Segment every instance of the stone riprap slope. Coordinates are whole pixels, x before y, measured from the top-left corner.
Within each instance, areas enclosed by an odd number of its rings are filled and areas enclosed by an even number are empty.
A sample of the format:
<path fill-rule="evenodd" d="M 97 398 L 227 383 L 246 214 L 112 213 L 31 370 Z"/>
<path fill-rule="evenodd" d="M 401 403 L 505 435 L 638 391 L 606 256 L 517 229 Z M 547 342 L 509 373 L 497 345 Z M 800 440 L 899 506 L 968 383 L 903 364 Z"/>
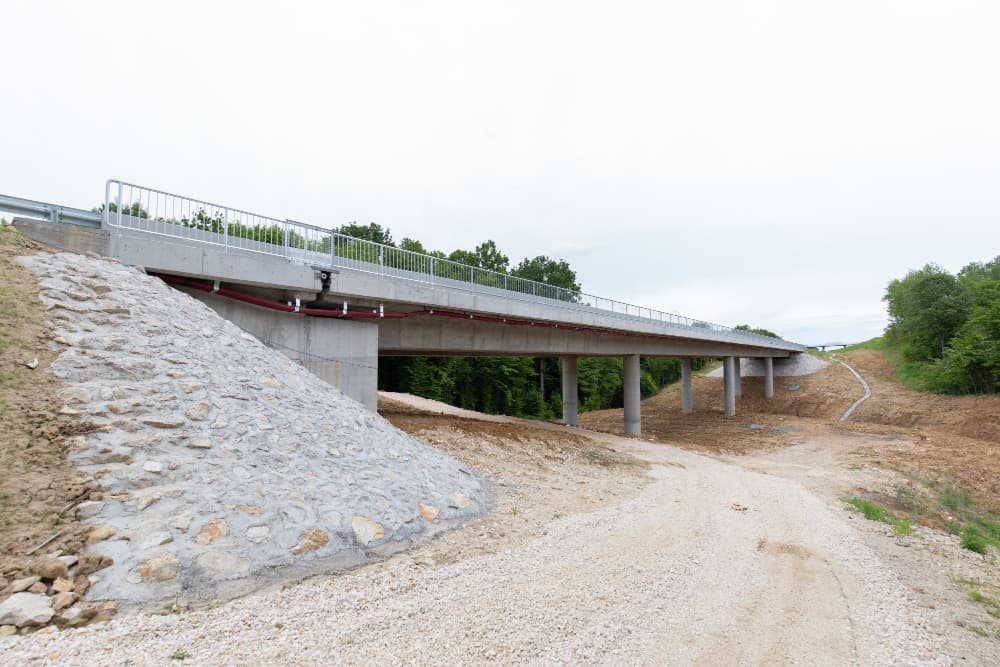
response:
<path fill-rule="evenodd" d="M 101 483 L 100 498 L 80 504 L 77 515 L 93 525 L 90 549 L 115 559 L 113 565 L 98 573 L 87 598 L 139 603 L 176 597 L 202 599 L 239 594 L 281 579 L 352 565 L 403 547 L 417 537 L 432 534 L 447 520 L 477 515 L 486 502 L 480 481 L 456 460 L 411 437 L 222 318 L 200 302 L 135 269 L 113 262 L 63 253 L 18 258 L 38 275 L 60 354 L 50 370 L 68 386 L 60 391 L 65 413 L 77 413 L 97 429 L 76 439 L 71 460 Z"/>

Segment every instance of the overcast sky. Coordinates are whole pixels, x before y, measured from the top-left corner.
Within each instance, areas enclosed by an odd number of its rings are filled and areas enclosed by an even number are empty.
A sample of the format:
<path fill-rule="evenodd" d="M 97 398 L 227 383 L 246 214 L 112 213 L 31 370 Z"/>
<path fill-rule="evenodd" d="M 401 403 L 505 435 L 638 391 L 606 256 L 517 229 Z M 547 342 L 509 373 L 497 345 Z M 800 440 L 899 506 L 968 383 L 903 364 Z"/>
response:
<path fill-rule="evenodd" d="M 539 253 L 570 261 L 587 292 L 730 325 L 747 321 L 803 343 L 861 340 L 879 334 L 886 321 L 881 296 L 888 281 L 932 260 L 951 270 L 1000 254 L 1000 2 L 949 0 L 602 2 L 186 2 L 62 2 L 3 0 L 0 4 L 0 193 L 88 208 L 102 200 L 104 179 L 117 178 L 270 215 L 326 226 L 373 221 L 446 252 L 493 238 L 513 262 Z"/>

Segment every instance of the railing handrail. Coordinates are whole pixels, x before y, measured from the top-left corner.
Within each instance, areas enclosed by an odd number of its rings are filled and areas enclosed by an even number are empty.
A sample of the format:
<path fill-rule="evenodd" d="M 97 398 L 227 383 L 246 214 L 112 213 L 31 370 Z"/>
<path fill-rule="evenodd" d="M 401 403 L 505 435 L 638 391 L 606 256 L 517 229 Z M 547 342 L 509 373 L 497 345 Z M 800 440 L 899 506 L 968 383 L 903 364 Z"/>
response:
<path fill-rule="evenodd" d="M 532 287 L 531 297 L 555 300 L 566 307 L 572 304 L 586 305 L 585 300 L 593 301 L 596 309 L 639 319 L 733 334 L 749 340 L 802 347 L 788 341 L 660 310 L 640 306 L 513 275 L 457 262 L 448 258 L 414 251 L 344 234 L 334 230 L 288 219 L 283 220 L 250 212 L 245 210 L 114 179 L 107 179 L 105 193 L 105 205 L 102 218 L 105 226 L 120 226 L 111 220 L 123 218 L 122 206 L 142 205 L 141 197 L 139 202 L 124 202 L 112 200 L 112 184 L 117 185 L 119 193 L 125 187 L 147 193 L 147 206 L 150 199 L 149 194 L 172 198 L 197 205 L 200 212 L 222 214 L 226 222 L 224 230 L 228 244 L 230 213 L 264 221 L 283 230 L 284 256 L 288 256 L 288 231 L 300 230 L 304 240 L 312 232 L 318 244 L 325 237 L 329 237 L 331 266 L 340 266 L 334 260 L 338 257 L 333 251 L 338 241 L 341 247 L 347 243 L 370 249 L 364 256 L 380 258 L 378 263 L 347 257 L 340 257 L 345 263 L 352 262 L 384 268 L 383 258 L 394 254 L 415 259 L 408 266 L 430 266 L 433 272 L 416 271 L 421 275 L 449 279 L 482 287 L 489 287 L 524 295 L 529 293 L 510 289 L 506 286 L 512 281 L 520 288 Z M 434 272 L 437 265 L 455 267 L 459 273 L 467 271 L 472 279 L 466 280 L 449 275 L 441 276 Z M 497 286 L 477 283 L 473 280 L 478 275 L 493 279 Z M 595 305 L 601 300 L 612 306 L 610 312 Z M 113 202 L 117 207 L 117 215 L 112 216 L 110 209 Z M 256 251 L 283 256 L 273 251 L 252 249 Z M 562 300 L 559 296 L 571 297 L 572 301 Z M 624 313 L 616 312 L 615 306 L 624 309 Z M 638 311 L 639 315 L 629 315 L 630 310 Z M 556 294 L 558 298 L 545 297 L 550 293 Z M 151 221 L 172 222 L 164 218 Z M 644 310 L 650 317 L 641 317 Z M 269 241 L 261 245 L 275 245 Z M 125 212 L 126 217 L 135 217 Z M 235 224 L 244 224 L 236 219 Z"/>

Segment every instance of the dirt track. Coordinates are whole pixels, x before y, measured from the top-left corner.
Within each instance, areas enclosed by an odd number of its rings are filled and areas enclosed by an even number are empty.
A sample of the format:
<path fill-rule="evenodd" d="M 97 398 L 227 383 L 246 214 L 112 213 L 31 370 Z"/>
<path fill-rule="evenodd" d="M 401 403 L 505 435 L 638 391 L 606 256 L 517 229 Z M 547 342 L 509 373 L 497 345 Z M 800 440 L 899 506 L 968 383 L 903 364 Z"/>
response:
<path fill-rule="evenodd" d="M 901 546 L 887 527 L 846 511 L 840 498 L 849 491 L 892 488 L 902 477 L 872 458 L 895 448 L 901 453 L 938 442 L 900 435 L 897 428 L 863 423 L 845 429 L 834 422 L 854 394 L 835 376 L 803 379 L 803 394 L 781 397 L 788 415 L 755 412 L 754 382 L 746 382 L 740 419 L 724 420 L 711 403 L 718 387 L 701 380 L 698 412 L 689 418 L 670 408 L 671 391 L 646 402 L 644 427 L 657 442 L 542 423 L 472 414 L 414 397 L 384 396 L 379 409 L 399 426 L 462 458 L 493 486 L 494 508 L 489 515 L 389 561 L 240 599 L 216 608 L 163 616 L 125 616 L 78 631 L 0 640 L 0 664 L 179 664 L 169 657 L 180 652 L 191 656 L 183 664 L 717 664 L 1000 664 L 1000 639 L 972 634 L 965 626 L 990 626 L 991 619 L 967 597 L 960 579 L 998 586 L 997 567 L 958 547 L 956 538 L 925 527 L 909 546 Z M 620 412 L 587 415 L 612 427 Z M 804 411 L 824 418 L 794 417 L 799 397 Z"/>

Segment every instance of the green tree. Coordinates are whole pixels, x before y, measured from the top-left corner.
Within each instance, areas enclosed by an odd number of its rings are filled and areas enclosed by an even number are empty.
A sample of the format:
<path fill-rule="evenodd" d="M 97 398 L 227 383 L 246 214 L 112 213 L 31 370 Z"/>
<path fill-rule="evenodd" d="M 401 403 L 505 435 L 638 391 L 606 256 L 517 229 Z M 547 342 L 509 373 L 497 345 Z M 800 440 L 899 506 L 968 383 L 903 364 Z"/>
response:
<path fill-rule="evenodd" d="M 943 357 L 947 343 L 966 319 L 973 299 L 968 285 L 935 264 L 929 264 L 919 270 L 909 272 L 904 278 L 891 281 L 887 287 L 883 300 L 888 303 L 891 333 L 906 342 L 905 352 L 911 359 L 930 359 Z"/>
<path fill-rule="evenodd" d="M 555 260 L 542 255 L 529 259 L 524 259 L 511 271 L 512 275 L 534 281 L 567 289 L 578 293 L 581 288 L 577 280 L 577 275 L 565 260 Z"/>
<path fill-rule="evenodd" d="M 389 246 L 394 246 L 390 228 L 384 228 L 380 225 L 373 222 L 368 225 L 359 224 L 353 221 L 334 230 L 341 234 L 355 238 L 367 240 Z"/>

